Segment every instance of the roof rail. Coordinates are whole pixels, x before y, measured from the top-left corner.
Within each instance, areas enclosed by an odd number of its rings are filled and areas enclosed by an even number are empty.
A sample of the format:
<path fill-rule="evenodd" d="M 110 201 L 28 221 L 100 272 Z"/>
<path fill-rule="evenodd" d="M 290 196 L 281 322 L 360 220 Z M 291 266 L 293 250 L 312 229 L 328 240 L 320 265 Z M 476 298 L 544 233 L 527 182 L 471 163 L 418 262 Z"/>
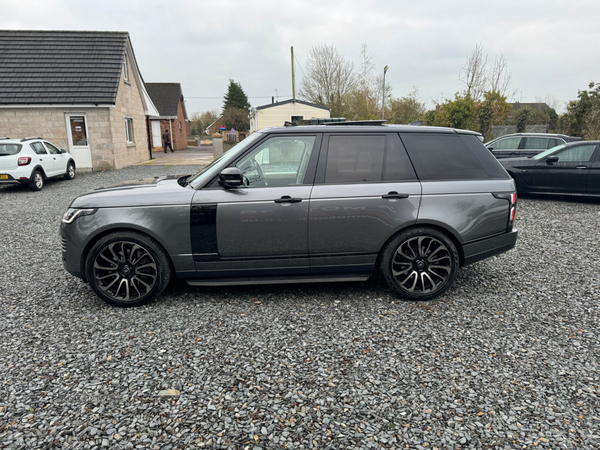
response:
<path fill-rule="evenodd" d="M 387 122 L 386 120 L 359 120 L 355 121 L 333 122 L 329 122 L 322 124 L 328 126 L 380 126 Z"/>
<path fill-rule="evenodd" d="M 26 137 L 22 139 L 21 138 L 20 142 L 24 142 L 28 140 L 39 139 L 44 139 L 41 137 Z"/>
<path fill-rule="evenodd" d="M 0 137 L 0 140 L 6 140 L 11 138 L 4 136 L 6 137 Z"/>

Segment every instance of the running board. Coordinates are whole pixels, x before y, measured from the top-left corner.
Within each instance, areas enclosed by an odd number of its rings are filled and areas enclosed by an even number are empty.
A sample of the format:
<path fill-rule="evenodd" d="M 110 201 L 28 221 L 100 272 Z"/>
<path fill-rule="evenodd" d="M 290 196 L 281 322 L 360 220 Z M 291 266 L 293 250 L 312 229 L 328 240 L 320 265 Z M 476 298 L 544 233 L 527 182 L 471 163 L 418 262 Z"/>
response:
<path fill-rule="evenodd" d="M 250 285 L 277 284 L 310 283 L 335 282 L 359 282 L 366 281 L 370 278 L 370 274 L 327 274 L 323 275 L 311 275 L 305 276 L 283 277 L 239 278 L 207 279 L 187 279 L 186 282 L 189 286 L 227 286 Z"/>

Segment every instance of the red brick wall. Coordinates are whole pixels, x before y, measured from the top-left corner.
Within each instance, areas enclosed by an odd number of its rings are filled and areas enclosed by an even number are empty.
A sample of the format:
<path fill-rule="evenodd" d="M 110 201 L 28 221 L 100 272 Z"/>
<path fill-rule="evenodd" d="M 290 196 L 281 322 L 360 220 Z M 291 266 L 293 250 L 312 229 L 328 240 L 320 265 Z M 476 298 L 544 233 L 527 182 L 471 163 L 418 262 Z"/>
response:
<path fill-rule="evenodd" d="M 165 130 L 169 130 L 169 134 L 171 135 L 171 143 L 174 150 L 179 150 L 187 148 L 187 138 L 188 132 L 183 112 L 181 100 L 178 103 L 177 119 L 167 120 L 166 119 L 160 120 L 161 128 L 161 147 L 153 147 L 153 151 L 162 150 L 162 134 Z M 150 130 L 150 134 L 152 134 L 152 127 Z"/>

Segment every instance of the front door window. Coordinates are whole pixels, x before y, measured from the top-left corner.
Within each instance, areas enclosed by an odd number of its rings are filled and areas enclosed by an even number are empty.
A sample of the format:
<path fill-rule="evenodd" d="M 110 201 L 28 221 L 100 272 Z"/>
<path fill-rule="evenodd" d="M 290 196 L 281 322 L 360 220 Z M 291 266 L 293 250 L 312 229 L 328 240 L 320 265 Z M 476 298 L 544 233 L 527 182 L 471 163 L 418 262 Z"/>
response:
<path fill-rule="evenodd" d="M 72 142 L 74 146 L 88 146 L 87 138 L 87 134 L 85 120 L 85 116 L 70 116 L 70 126 L 71 132 Z"/>

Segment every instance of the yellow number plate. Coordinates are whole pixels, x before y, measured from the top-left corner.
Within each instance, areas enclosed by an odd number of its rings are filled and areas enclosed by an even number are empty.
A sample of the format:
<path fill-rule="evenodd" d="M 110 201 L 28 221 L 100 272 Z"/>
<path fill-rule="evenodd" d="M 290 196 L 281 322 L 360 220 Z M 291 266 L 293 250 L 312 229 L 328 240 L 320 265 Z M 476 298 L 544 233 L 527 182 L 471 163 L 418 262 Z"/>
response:
<path fill-rule="evenodd" d="M 6 175 L 0 174 L 0 180 L 3 179 L 8 179 L 8 175 Z"/>

